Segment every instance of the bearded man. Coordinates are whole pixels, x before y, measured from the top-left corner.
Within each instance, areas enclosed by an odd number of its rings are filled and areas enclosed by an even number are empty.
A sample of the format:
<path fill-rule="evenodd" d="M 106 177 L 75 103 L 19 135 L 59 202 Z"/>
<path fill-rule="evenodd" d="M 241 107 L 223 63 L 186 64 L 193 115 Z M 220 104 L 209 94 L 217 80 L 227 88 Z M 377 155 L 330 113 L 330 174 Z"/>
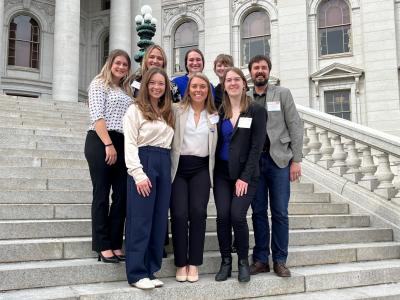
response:
<path fill-rule="evenodd" d="M 267 133 L 265 145 L 260 160 L 260 176 L 256 194 L 251 204 L 253 212 L 252 217 L 255 242 L 253 250 L 253 264 L 249 267 L 252 275 L 264 272 L 270 272 L 268 258 L 272 251 L 273 270 L 279 277 L 290 277 L 291 273 L 286 264 L 288 253 L 289 234 L 288 207 L 290 195 L 290 181 L 296 181 L 301 175 L 301 168 L 303 137 L 303 125 L 296 108 L 293 98 L 289 89 L 268 84 L 269 77 L 272 65 L 269 57 L 262 55 L 257 55 L 250 60 L 248 67 L 254 86 L 253 90 L 248 91 L 248 95 L 265 108 L 267 115 Z M 270 206 L 272 223 L 271 235 L 268 220 L 268 201 Z"/>

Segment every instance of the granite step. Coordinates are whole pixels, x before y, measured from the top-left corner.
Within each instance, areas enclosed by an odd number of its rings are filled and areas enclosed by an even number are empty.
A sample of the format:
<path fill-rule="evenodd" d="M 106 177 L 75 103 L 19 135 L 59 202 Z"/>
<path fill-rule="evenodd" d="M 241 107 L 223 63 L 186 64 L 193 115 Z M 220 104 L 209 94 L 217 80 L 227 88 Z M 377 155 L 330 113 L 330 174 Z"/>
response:
<path fill-rule="evenodd" d="M 39 157 L 37 158 L 58 159 L 79 159 L 84 160 L 85 158 L 83 150 L 79 151 L 69 151 L 49 150 L 27 149 L 14 149 L 16 148 L 8 149 L 0 149 L 0 156 L 5 157 L 28 157 L 32 158 Z M 2 168 L 0 165 L 0 169 Z"/>
<path fill-rule="evenodd" d="M 73 137 L 86 137 L 86 128 L 81 130 L 75 130 L 71 131 L 71 129 L 62 128 L 54 129 L 56 128 L 48 129 L 43 129 L 29 128 L 24 126 L 12 127 L 6 127 L 0 126 L 0 135 L 25 135 L 46 136 L 50 136 Z"/>
<path fill-rule="evenodd" d="M 48 238 L 71 237 L 78 237 L 91 236 L 91 219 L 35 219 L 21 220 L 6 220 L 3 218 L 0 222 L 0 239 Z M 334 228 L 344 228 L 369 227 L 369 217 L 365 215 L 314 215 L 312 216 L 289 216 L 289 223 L 290 229 L 311 229 Z M 216 216 L 207 217 L 206 232 L 212 232 L 216 231 Z M 251 216 L 248 216 L 248 221 L 249 229 L 252 230 L 252 225 Z"/>
<path fill-rule="evenodd" d="M 81 159 L 50 159 L 34 157 L 18 157 L 0 156 L 0 165 L 3 167 L 35 167 L 54 168 L 58 168 L 73 169 L 71 168 L 83 169 L 88 168 L 87 160 Z"/>
<path fill-rule="evenodd" d="M 5 190 L 58 190 L 81 191 L 92 191 L 92 184 L 90 179 L 34 179 L 12 178 L 0 178 L 0 189 Z M 313 191 L 313 185 L 300 183 L 295 183 L 291 185 L 291 190 L 292 194 L 299 193 L 311 194 Z M 319 203 L 320 202 L 327 202 L 324 198 L 315 197 L 313 198 L 304 198 L 306 199 L 295 198 L 291 199 L 291 202 L 301 201 L 302 202 L 306 201 Z M 43 158 L 42 161 L 58 161 L 58 159 L 47 158 Z M 21 156 L 20 159 L 28 159 L 33 159 L 28 156 Z M 78 160 L 87 163 L 84 157 L 77 159 Z M 40 160 L 40 157 L 36 158 Z M 64 162 L 64 159 L 60 160 Z M 69 159 L 65 160 L 69 162 Z"/>
<path fill-rule="evenodd" d="M 67 259 L 93 257 L 94 255 L 91 249 L 91 237 L 70 237 L 31 239 L 20 239 L 0 240 L 0 248 L 2 255 L 0 258 L 0 262 L 6 262 L 36 260 Z M 382 243 L 382 249 L 387 246 L 383 243 L 393 242 L 392 233 L 391 229 L 367 228 L 348 228 L 344 229 L 318 229 L 296 230 L 290 230 L 290 247 L 299 246 L 323 246 L 327 247 L 331 245 L 371 243 Z M 398 248 L 392 248 L 391 250 L 385 251 L 380 250 L 376 253 L 365 249 L 365 255 L 375 259 L 384 259 L 388 256 L 392 258 L 398 255 Z M 207 232 L 205 242 L 204 251 L 219 251 L 217 236 L 215 232 Z M 311 254 L 309 257 L 297 260 L 307 264 L 308 260 L 312 261 L 314 259 L 320 261 L 317 255 L 313 258 Z M 254 246 L 253 232 L 250 232 L 250 247 Z M 170 253 L 172 252 L 171 239 L 170 244 L 167 248 Z M 325 260 L 333 259 L 331 256 Z M 359 257 L 363 256 L 358 253 Z"/>
<path fill-rule="evenodd" d="M 49 178 L 60 179 L 72 179 L 70 178 L 79 179 L 89 179 L 90 177 L 88 169 L 71 169 L 49 168 L 43 168 L 21 167 L 0 167 L 0 178 L 22 178 L 45 179 Z M 80 152 L 79 155 L 83 155 Z"/>
<path fill-rule="evenodd" d="M 84 144 L 82 143 L 65 143 L 41 142 L 29 141 L 25 142 L 21 142 L 9 143 L 6 141 L 2 142 L 0 142 L 0 149 L 28 149 L 49 150 L 68 151 L 72 151 L 83 152 L 84 150 Z"/>
<path fill-rule="evenodd" d="M 12 143 L 31 142 L 37 142 L 56 143 L 77 144 L 81 144 L 83 145 L 85 140 L 85 136 L 79 137 L 69 137 L 53 136 L 31 135 L 0 135 L 0 145 L 9 142 L 7 143 L 14 144 Z"/>
<path fill-rule="evenodd" d="M 185 283 L 178 283 L 170 276 L 165 277 L 161 270 L 160 276 L 165 282 L 165 287 L 149 291 L 144 291 L 129 287 L 126 281 L 124 264 L 109 264 L 99 263 L 94 260 L 81 259 L 55 262 L 34 262 L 22 264 L 6 264 L 0 265 L 0 273 L 5 280 L 0 283 L 0 289 L 5 291 L 16 289 L 28 289 L 42 287 L 62 286 L 78 284 L 80 285 L 101 282 L 101 286 L 96 284 L 92 290 L 87 285 L 80 291 L 86 294 L 78 299 L 144 299 L 148 297 L 152 299 L 180 299 L 184 297 L 189 299 L 194 295 L 200 299 L 235 299 L 276 295 L 283 294 L 318 291 L 341 288 L 351 288 L 370 285 L 395 283 L 400 280 L 400 259 L 381 261 L 343 263 L 333 265 L 300 267 L 292 268 L 292 278 L 280 278 L 272 273 L 254 275 L 248 284 L 238 283 L 235 272 L 231 278 L 224 282 L 215 282 L 214 274 L 202 275 L 199 281 L 195 284 Z M 79 290 L 78 286 L 72 289 L 77 294 Z M 207 265 L 208 258 L 202 267 Z M 119 282 L 106 284 L 115 281 Z"/>
<path fill-rule="evenodd" d="M 4 189 L 0 191 L 0 203 L 83 203 L 91 203 L 92 199 L 92 193 L 90 188 L 82 191 L 58 190 L 59 191 L 46 190 L 35 190 L 33 191 Z M 348 205 L 344 203 L 334 203 L 326 202 L 325 194 L 303 194 L 299 192 L 292 192 L 291 197 L 292 201 L 289 205 L 289 213 L 294 214 L 303 214 L 314 213 L 323 214 L 348 213 Z M 78 172 L 86 173 L 88 170 L 76 166 L 73 168 L 50 168 L 40 167 L 32 168 L 32 174 L 36 169 L 38 177 L 31 178 L 36 180 L 41 179 L 48 179 L 39 175 L 44 175 L 52 170 L 57 175 L 56 170 L 66 173 L 71 171 L 74 175 Z M 8 170 L 13 168 L 0 168 L 0 178 L 6 179 L 7 173 L 3 170 Z M 211 193 L 210 198 L 209 206 L 216 207 Z M 23 179 L 21 178 L 12 176 L 14 174 L 9 174 L 7 175 L 16 179 Z M 15 168 L 17 172 L 20 169 L 27 169 L 31 170 L 31 168 Z M 86 163 L 82 161 L 78 163 L 80 164 Z M 307 199 L 313 200 L 308 203 Z M 23 178 L 28 178 L 28 173 L 27 175 Z"/>

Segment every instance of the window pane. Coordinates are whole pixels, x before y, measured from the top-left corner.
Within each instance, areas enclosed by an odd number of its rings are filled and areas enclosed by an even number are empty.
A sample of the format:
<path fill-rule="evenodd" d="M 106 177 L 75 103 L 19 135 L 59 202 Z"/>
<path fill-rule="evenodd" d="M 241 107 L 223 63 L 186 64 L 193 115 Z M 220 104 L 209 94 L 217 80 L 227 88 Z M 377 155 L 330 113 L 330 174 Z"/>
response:
<path fill-rule="evenodd" d="M 270 52 L 269 37 L 257 37 L 259 38 L 255 38 L 245 39 L 243 41 L 243 64 L 247 64 L 249 62 L 250 58 L 256 55 L 260 54 L 269 56 Z"/>
<path fill-rule="evenodd" d="M 349 120 L 351 120 L 350 97 L 350 90 L 339 90 L 337 91 L 327 91 L 324 93 L 325 103 L 325 109 L 326 113 L 330 114 Z"/>
<path fill-rule="evenodd" d="M 16 41 L 16 58 L 15 62 L 17 66 L 31 67 L 30 66 L 30 46 L 29 42 L 21 41 Z"/>
<path fill-rule="evenodd" d="M 185 46 L 190 45 L 197 44 L 198 42 L 198 31 L 196 23 L 192 21 L 184 23 L 178 27 L 175 33 L 174 39 L 174 43 L 175 47 Z"/>
<path fill-rule="evenodd" d="M 197 24 L 193 21 L 189 21 L 179 26 L 175 32 L 174 39 L 174 73 L 186 72 L 184 58 L 187 51 L 192 48 L 198 47 L 198 38 L 199 40 Z"/>
<path fill-rule="evenodd" d="M 269 17 L 265 12 L 257 11 L 256 12 L 250 13 L 244 20 L 242 26 L 242 37 L 245 38 L 253 37 L 255 36 L 270 35 L 270 22 Z"/>
<path fill-rule="evenodd" d="M 187 51 L 193 48 L 194 47 L 191 46 L 187 47 L 175 48 L 175 59 L 174 72 L 177 73 L 182 72 L 186 72 L 184 59 Z"/>
<path fill-rule="evenodd" d="M 40 29 L 37 22 L 29 16 L 25 15 L 18 15 L 10 23 L 9 37 L 8 64 L 13 65 L 36 68 L 39 66 L 40 48 Z"/>
<path fill-rule="evenodd" d="M 320 3 L 318 10 L 318 25 L 320 29 L 325 27 L 342 25 L 346 24 L 350 24 L 350 8 L 344 0 L 326 0 Z"/>
<path fill-rule="evenodd" d="M 319 29 L 320 55 L 332 54 L 341 53 L 346 53 L 350 51 L 350 36 L 351 32 L 350 30 L 350 26 L 339 26 L 341 27 L 336 27 L 323 29 Z"/>

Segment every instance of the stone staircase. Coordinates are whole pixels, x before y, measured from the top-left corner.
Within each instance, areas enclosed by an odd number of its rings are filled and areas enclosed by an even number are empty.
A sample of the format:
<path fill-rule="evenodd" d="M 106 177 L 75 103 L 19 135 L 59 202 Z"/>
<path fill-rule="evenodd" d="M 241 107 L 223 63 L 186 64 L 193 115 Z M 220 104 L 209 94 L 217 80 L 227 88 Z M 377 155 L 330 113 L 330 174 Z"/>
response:
<path fill-rule="evenodd" d="M 201 278 L 197 283 L 179 283 L 174 280 L 175 271 L 171 250 L 159 274 L 167 284 L 162 288 L 147 292 L 130 287 L 126 281 L 124 264 L 109 264 L 99 263 L 91 249 L 90 205 L 91 201 L 91 184 L 83 150 L 88 111 L 83 103 L 45 102 L 35 99 L 0 96 L 0 299 L 224 299 L 236 299 L 251 298 L 287 300 L 318 299 L 400 299 L 400 243 L 394 240 L 392 229 L 371 227 L 370 216 L 363 214 L 354 214 L 347 203 L 333 202 L 329 193 L 315 192 L 313 184 L 305 182 L 293 184 L 290 208 L 290 256 L 288 262 L 293 274 L 292 278 L 280 278 L 271 273 L 253 276 L 249 284 L 239 284 L 235 275 L 226 282 L 215 282 L 213 278 L 219 267 L 218 243 L 216 233 L 215 206 L 211 198 L 208 210 L 204 265 L 200 268 Z"/>

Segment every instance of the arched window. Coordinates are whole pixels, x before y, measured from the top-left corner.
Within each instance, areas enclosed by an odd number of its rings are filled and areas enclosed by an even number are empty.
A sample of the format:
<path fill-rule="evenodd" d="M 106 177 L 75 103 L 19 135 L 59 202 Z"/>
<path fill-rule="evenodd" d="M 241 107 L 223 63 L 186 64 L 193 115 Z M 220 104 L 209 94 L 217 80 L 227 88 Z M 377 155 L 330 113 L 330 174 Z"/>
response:
<path fill-rule="evenodd" d="M 193 21 L 187 21 L 179 26 L 176 30 L 174 36 L 174 73 L 185 72 L 185 65 L 184 58 L 187 51 L 192 48 L 198 47 L 199 41 L 199 36 L 197 24 Z"/>
<path fill-rule="evenodd" d="M 348 4 L 343 0 L 324 0 L 320 5 L 318 9 L 318 27 L 320 56 L 325 55 L 350 52 L 351 46 L 351 31 L 350 10 Z"/>
<path fill-rule="evenodd" d="M 12 65 L 39 69 L 40 41 L 40 30 L 37 21 L 27 15 L 18 15 L 11 20 L 9 28 L 9 35 L 8 58 L 8 65 Z"/>
<path fill-rule="evenodd" d="M 270 28 L 270 20 L 269 15 L 262 11 L 255 11 L 246 16 L 244 20 L 243 20 L 241 37 L 242 35 L 242 65 L 246 65 L 253 56 L 260 54 L 270 56 L 270 41 L 271 37 Z"/>

